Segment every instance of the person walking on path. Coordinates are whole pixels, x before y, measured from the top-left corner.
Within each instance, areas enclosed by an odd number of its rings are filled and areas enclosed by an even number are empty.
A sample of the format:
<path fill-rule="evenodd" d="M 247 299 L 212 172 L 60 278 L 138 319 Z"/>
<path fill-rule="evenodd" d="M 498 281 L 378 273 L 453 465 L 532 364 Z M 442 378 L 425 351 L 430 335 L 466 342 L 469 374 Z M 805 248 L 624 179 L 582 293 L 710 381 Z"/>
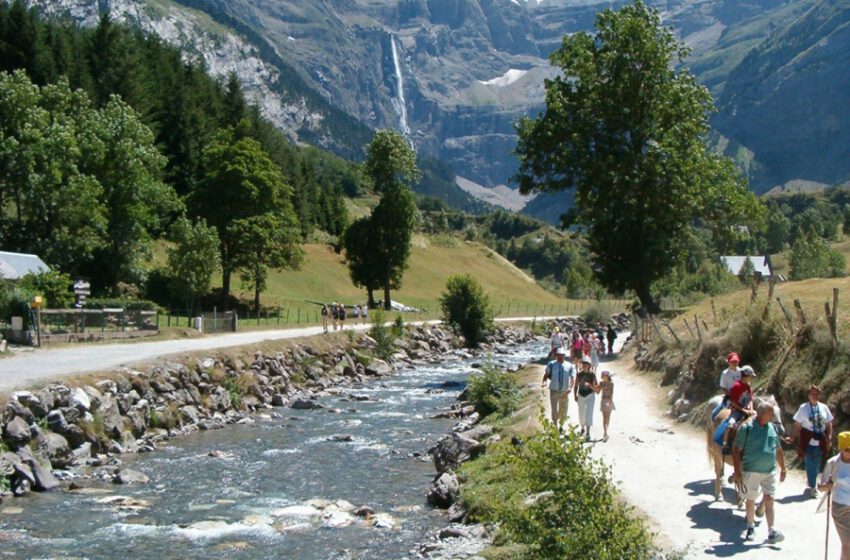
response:
<path fill-rule="evenodd" d="M 355 324 L 359 322 L 360 313 L 360 309 L 359 305 L 355 304 L 352 309 L 352 317 Z"/>
<path fill-rule="evenodd" d="M 339 311 L 339 307 L 337 303 L 333 301 L 331 308 L 331 313 L 333 326 L 333 330 L 336 331 L 338 330 Z"/>
<path fill-rule="evenodd" d="M 840 560 L 850 560 L 850 432 L 845 431 L 838 434 L 838 453 L 827 461 L 817 489 L 821 491 L 830 493 L 832 516 L 841 544 L 841 551 Z"/>
<path fill-rule="evenodd" d="M 582 435 L 586 441 L 590 441 L 590 432 L 593 422 L 593 416 L 596 392 L 600 391 L 595 374 L 591 370 L 591 360 L 589 356 L 585 356 L 582 360 L 582 370 L 577 376 L 576 382 L 574 386 L 574 397 L 578 404 L 579 420 Z"/>
<path fill-rule="evenodd" d="M 741 426 L 735 439 L 733 457 L 735 482 L 742 490 L 743 497 L 746 501 L 746 515 L 747 529 L 744 539 L 750 542 L 754 537 L 755 504 L 760 494 L 765 493 L 763 502 L 768 530 L 768 543 L 774 544 L 783 540 L 784 536 L 775 526 L 774 498 L 776 494 L 778 483 L 785 481 L 786 473 L 783 451 L 779 443 L 779 436 L 772 422 L 774 418 L 774 409 L 770 402 L 761 402 L 757 408 L 757 416 L 753 422 Z M 780 470 L 777 478 L 777 464 Z"/>
<path fill-rule="evenodd" d="M 808 401 L 800 405 L 793 418 L 794 422 L 792 436 L 797 442 L 797 456 L 804 459 L 808 487 L 808 491 L 812 498 L 818 497 L 816 483 L 824 458 L 829 455 L 831 444 L 833 415 L 826 404 L 819 402 L 821 391 L 817 385 L 810 385 L 808 393 Z"/>
<path fill-rule="evenodd" d="M 563 338 L 560 332 L 560 329 L 556 326 L 553 331 L 550 342 L 550 352 L 548 357 L 551 359 L 556 359 L 556 351 L 561 348 L 563 348 Z"/>
<path fill-rule="evenodd" d="M 347 309 L 346 311 L 346 307 L 344 304 L 340 304 L 339 309 L 339 316 L 340 330 L 344 330 L 344 325 L 346 317 Z"/>
<path fill-rule="evenodd" d="M 602 414 L 604 435 L 602 441 L 607 442 L 609 438 L 608 434 L 608 430 L 611 414 L 615 407 L 613 400 L 614 388 L 614 384 L 612 380 L 612 375 L 608 370 L 601 372 L 601 381 L 599 385 L 599 390 L 601 399 L 600 404 L 600 410 Z"/>
<path fill-rule="evenodd" d="M 363 305 L 361 314 L 362 320 L 365 324 L 368 318 L 368 305 Z"/>
<path fill-rule="evenodd" d="M 591 361 L 591 370 L 595 373 L 597 372 L 600 359 L 600 352 L 604 352 L 604 344 L 601 351 L 600 349 L 601 339 L 597 338 L 596 334 L 591 334 L 591 341 L 590 353 Z"/>
<path fill-rule="evenodd" d="M 322 322 L 323 328 L 323 332 L 326 333 L 328 332 L 328 320 L 329 310 L 327 304 L 323 304 L 321 311 Z"/>
<path fill-rule="evenodd" d="M 567 413 L 569 392 L 573 389 L 575 370 L 573 365 L 565 362 L 566 350 L 562 347 L 555 350 L 555 359 L 547 364 L 542 381 L 543 387 L 549 380 L 549 385 L 552 423 L 556 425 L 559 431 L 562 427 Z"/>
<path fill-rule="evenodd" d="M 606 336 L 608 345 L 607 352 L 608 356 L 614 356 L 614 345 L 616 338 L 616 332 L 611 323 L 610 322 L 607 326 Z"/>

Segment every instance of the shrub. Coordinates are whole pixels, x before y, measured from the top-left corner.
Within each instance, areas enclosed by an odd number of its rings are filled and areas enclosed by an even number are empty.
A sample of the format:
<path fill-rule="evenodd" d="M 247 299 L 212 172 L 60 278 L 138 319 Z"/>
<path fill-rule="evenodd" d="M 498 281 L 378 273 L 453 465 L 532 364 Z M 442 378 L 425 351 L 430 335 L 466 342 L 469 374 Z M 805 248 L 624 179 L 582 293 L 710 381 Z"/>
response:
<path fill-rule="evenodd" d="M 790 279 L 797 280 L 819 277 L 840 277 L 845 275 L 845 260 L 842 254 L 829 246 L 827 242 L 822 238 L 810 232 L 806 235 L 799 237 L 793 245 L 789 261 L 790 267 Z"/>
<path fill-rule="evenodd" d="M 611 321 L 609 309 L 604 305 L 600 303 L 596 303 L 591 305 L 584 310 L 581 315 L 582 319 L 586 325 L 591 326 L 595 325 L 599 323 L 605 324 Z"/>
<path fill-rule="evenodd" d="M 475 373 L 470 376 L 468 386 L 469 399 L 482 417 L 495 413 L 501 416 L 508 416 L 516 410 L 520 402 L 521 396 L 521 390 L 514 376 L 499 370 L 492 364 L 486 364 L 482 369 L 482 373 Z"/>
<path fill-rule="evenodd" d="M 75 296 L 71 291 L 72 281 L 69 275 L 53 271 L 46 271 L 36 274 L 28 274 L 22 277 L 20 281 L 21 288 L 34 294 L 41 295 L 43 299 L 43 306 L 53 308 L 67 308 L 74 302 Z"/>
<path fill-rule="evenodd" d="M 391 332 L 394 338 L 401 338 L 404 334 L 404 321 L 402 315 L 398 314 L 394 319 L 393 324 L 391 328 Z"/>
<path fill-rule="evenodd" d="M 474 520 L 490 522 L 499 527 L 496 544 L 523 544 L 519 557 L 531 559 L 642 559 L 651 557 L 654 552 L 652 536 L 642 520 L 633 515 L 632 509 L 619 500 L 608 469 L 600 462 L 591 458 L 589 449 L 575 433 L 559 434 L 556 428 L 550 427 L 542 433 L 529 437 L 520 447 L 505 441 L 490 446 L 487 453 L 475 460 L 466 463 L 460 468 L 461 498 Z M 527 502 L 532 495 L 539 498 Z"/>
<path fill-rule="evenodd" d="M 86 300 L 85 308 L 90 309 L 121 308 L 127 311 L 154 311 L 158 310 L 158 306 L 154 301 L 128 298 L 91 298 Z"/>
<path fill-rule="evenodd" d="M 464 336 L 467 346 L 476 347 L 493 328 L 493 312 L 488 298 L 480 284 L 469 275 L 451 276 L 447 282 L 446 290 L 440 298 L 440 303 L 444 320 L 455 332 Z"/>
<path fill-rule="evenodd" d="M 376 343 L 375 351 L 378 356 L 384 359 L 391 357 L 394 351 L 393 341 L 394 339 L 391 330 L 386 324 L 386 314 L 384 310 L 376 309 L 370 314 L 371 324 L 369 331 L 369 335 Z"/>

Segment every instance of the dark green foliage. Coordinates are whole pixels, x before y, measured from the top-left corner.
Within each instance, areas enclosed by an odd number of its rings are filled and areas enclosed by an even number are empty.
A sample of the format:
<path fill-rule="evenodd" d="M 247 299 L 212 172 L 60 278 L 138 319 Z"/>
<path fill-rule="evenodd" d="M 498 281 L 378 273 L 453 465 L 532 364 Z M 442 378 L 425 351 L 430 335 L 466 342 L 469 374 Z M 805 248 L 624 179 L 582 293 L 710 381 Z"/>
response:
<path fill-rule="evenodd" d="M 382 265 L 379 254 L 373 250 L 376 245 L 375 235 L 377 230 L 372 226 L 372 217 L 363 217 L 352 223 L 345 232 L 343 239 L 343 243 L 351 279 L 353 284 L 367 290 L 368 300 L 368 307 L 373 308 L 375 304 L 374 299 L 374 291 L 380 288 L 383 282 Z"/>
<path fill-rule="evenodd" d="M 19 285 L 22 290 L 33 294 L 43 296 L 42 306 L 54 308 L 67 308 L 71 306 L 75 300 L 75 296 L 71 289 L 72 285 L 72 281 L 69 275 L 54 271 L 49 271 L 36 274 L 30 273 L 21 278 Z"/>
<path fill-rule="evenodd" d="M 790 269 L 790 277 L 793 281 L 819 277 L 840 277 L 845 275 L 845 260 L 842 254 L 829 246 L 823 238 L 816 234 L 813 229 L 808 234 L 798 237 L 792 248 L 789 261 Z"/>
<path fill-rule="evenodd" d="M 171 236 L 175 245 L 168 250 L 169 283 L 173 286 L 173 291 L 179 300 L 186 303 L 186 310 L 194 315 L 199 298 L 209 291 L 212 275 L 218 269 L 220 262 L 219 249 L 220 241 L 216 229 L 210 226 L 202 219 L 193 224 L 185 218 L 181 218 L 173 226 Z"/>
<path fill-rule="evenodd" d="M 602 284 L 614 292 L 633 289 L 645 307 L 654 312 L 659 309 L 650 292 L 652 283 L 664 277 L 677 264 L 685 232 L 699 219 L 711 229 L 719 246 L 730 244 L 734 224 L 746 224 L 756 230 L 760 224 L 759 202 L 743 188 L 730 162 L 713 154 L 705 144 L 712 97 L 680 64 L 688 52 L 668 28 L 663 27 L 658 12 L 638 1 L 615 11 L 608 9 L 597 15 L 595 35 L 580 32 L 567 36 L 549 59 L 564 75 L 546 82 L 546 112 L 534 119 L 523 119 L 518 123 L 520 168 L 517 178 L 522 192 L 576 190 L 573 221 L 587 233 L 588 246 L 594 257 L 594 272 Z"/>
<path fill-rule="evenodd" d="M 395 350 L 393 343 L 394 339 L 391 327 L 386 325 L 386 312 L 381 309 L 376 309 L 370 313 L 371 325 L 369 331 L 369 335 L 375 342 L 375 353 L 381 358 L 386 360 L 390 358 Z"/>
<path fill-rule="evenodd" d="M 516 379 L 512 374 L 499 370 L 492 362 L 483 366 L 480 373 L 474 373 L 470 375 L 468 383 L 468 400 L 474 405 L 477 412 L 483 417 L 495 413 L 502 417 L 510 416 L 518 407 L 521 397 L 520 387 Z"/>
<path fill-rule="evenodd" d="M 464 336 L 466 345 L 470 347 L 477 347 L 493 329 L 493 313 L 488 297 L 479 283 L 470 275 L 451 276 L 447 281 L 446 290 L 442 295 L 440 301 L 443 319 L 454 331 Z"/>
<path fill-rule="evenodd" d="M 591 458 L 590 449 L 574 431 L 563 435 L 550 424 L 543 433 L 526 438 L 523 445 L 517 446 L 505 441 L 489 446 L 486 454 L 463 465 L 460 472 L 462 501 L 474 520 L 486 522 L 498 527 L 496 545 L 518 545 L 511 557 L 531 560 L 580 559 L 620 560 L 625 559 L 644 560 L 653 557 L 653 535 L 631 509 L 620 500 L 609 471 L 601 462 Z M 527 498 L 537 496 L 531 503 L 526 503 Z"/>
<path fill-rule="evenodd" d="M 129 311 L 154 311 L 159 308 L 156 302 L 146 300 L 131 298 L 88 298 L 84 307 L 90 309 L 97 309 L 120 308 Z"/>

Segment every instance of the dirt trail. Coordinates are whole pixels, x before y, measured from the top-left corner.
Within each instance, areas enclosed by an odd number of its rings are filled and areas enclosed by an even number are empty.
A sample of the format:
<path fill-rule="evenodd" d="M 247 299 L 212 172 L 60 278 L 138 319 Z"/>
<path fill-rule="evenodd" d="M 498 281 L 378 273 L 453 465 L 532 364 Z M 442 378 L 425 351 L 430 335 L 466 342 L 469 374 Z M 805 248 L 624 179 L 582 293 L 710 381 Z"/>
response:
<path fill-rule="evenodd" d="M 734 505 L 734 490 L 728 486 L 724 488 L 724 501 L 715 502 L 713 494 L 714 472 L 707 459 L 704 433 L 688 425 L 679 424 L 660 413 L 665 393 L 647 376 L 635 370 L 631 354 L 624 354 L 615 360 L 600 363 L 600 371 L 607 369 L 614 373 L 616 409 L 612 416 L 608 442 L 602 442 L 602 420 L 597 401 L 592 432 L 593 455 L 611 467 L 613 476 L 624 497 L 651 520 L 660 543 L 679 551 L 688 548 L 686 558 L 731 557 L 756 560 L 771 559 L 813 560 L 824 558 L 826 513 L 815 513 L 820 499 L 811 499 L 803 494 L 806 484 L 803 470 L 791 470 L 777 492 L 776 526 L 787 538 L 777 545 L 768 545 L 766 522 L 757 520 L 756 539 L 745 544 L 742 537 L 745 526 L 744 512 Z M 840 558 L 840 546 L 837 535 L 830 521 L 829 560 Z M 568 412 L 569 422 L 578 425 L 577 404 L 571 396 Z M 548 390 L 542 400 L 549 416 Z"/>

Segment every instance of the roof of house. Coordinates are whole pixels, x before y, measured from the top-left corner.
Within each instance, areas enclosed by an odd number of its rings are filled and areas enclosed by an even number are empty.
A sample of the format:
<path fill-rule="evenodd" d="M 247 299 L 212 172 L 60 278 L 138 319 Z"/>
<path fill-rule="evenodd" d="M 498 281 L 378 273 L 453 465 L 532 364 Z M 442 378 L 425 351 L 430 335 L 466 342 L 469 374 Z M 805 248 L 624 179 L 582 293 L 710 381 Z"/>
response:
<path fill-rule="evenodd" d="M 753 265 L 756 272 L 761 274 L 763 276 L 771 276 L 772 274 L 768 257 L 764 256 L 745 256 L 721 256 L 721 260 L 732 274 L 739 275 L 742 267 L 747 258 L 749 258 Z"/>
<path fill-rule="evenodd" d="M 36 255 L 0 251 L 0 278 L 7 280 L 17 280 L 29 273 L 37 273 L 49 271 L 49 267 Z"/>

